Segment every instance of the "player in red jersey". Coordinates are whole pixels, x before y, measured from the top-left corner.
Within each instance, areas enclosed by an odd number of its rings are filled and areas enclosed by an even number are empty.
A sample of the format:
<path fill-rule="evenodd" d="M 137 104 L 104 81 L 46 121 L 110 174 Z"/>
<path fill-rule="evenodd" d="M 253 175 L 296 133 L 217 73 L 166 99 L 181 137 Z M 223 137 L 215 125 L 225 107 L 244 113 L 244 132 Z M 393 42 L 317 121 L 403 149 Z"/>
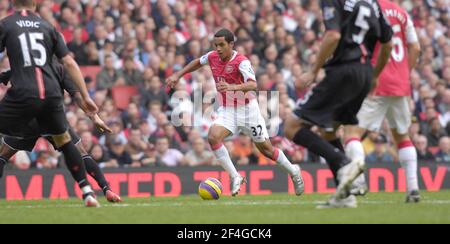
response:
<path fill-rule="evenodd" d="M 220 97 L 220 107 L 218 111 L 218 118 L 214 123 L 209 132 L 208 139 L 214 153 L 224 169 L 230 174 L 232 187 L 231 191 L 233 196 L 237 195 L 240 190 L 240 185 L 244 183 L 245 179 L 238 173 L 223 142 L 228 137 L 239 132 L 243 132 L 251 136 L 256 146 L 261 153 L 277 162 L 285 171 L 289 173 L 294 184 L 296 194 L 301 195 L 304 190 L 304 183 L 301 174 L 301 168 L 297 165 L 292 165 L 281 150 L 273 147 L 269 139 L 265 121 L 261 114 L 260 109 L 255 96 L 251 92 L 256 91 L 257 87 L 256 78 L 251 63 L 245 56 L 240 54 L 233 50 L 235 38 L 232 32 L 223 28 L 215 34 L 214 41 L 215 50 L 193 61 L 182 70 L 169 77 L 166 82 L 169 86 L 173 87 L 177 85 L 181 77 L 187 74 L 195 71 L 206 65 L 210 66 Z"/>
<path fill-rule="evenodd" d="M 394 2 L 387 0 L 379 0 L 379 3 L 385 16 L 389 21 L 394 32 L 393 43 L 394 47 L 391 54 L 390 60 L 384 69 L 380 77 L 376 88 L 373 95 L 365 100 L 359 113 L 358 114 L 359 126 L 352 129 L 350 134 L 347 135 L 346 146 L 346 151 L 349 157 L 353 159 L 362 158 L 363 160 L 365 156 L 363 147 L 361 143 L 361 136 L 365 130 L 374 131 L 380 131 L 383 122 L 385 118 L 387 119 L 399 151 L 399 160 L 406 173 L 408 194 L 406 202 L 419 202 L 420 198 L 417 174 L 417 152 L 408 134 L 408 131 L 411 124 L 411 114 L 409 103 L 411 95 L 410 76 L 411 70 L 415 68 L 420 52 L 420 46 L 414 26 L 407 12 Z M 364 194 L 367 189 L 363 176 L 357 180 L 353 194 Z"/>

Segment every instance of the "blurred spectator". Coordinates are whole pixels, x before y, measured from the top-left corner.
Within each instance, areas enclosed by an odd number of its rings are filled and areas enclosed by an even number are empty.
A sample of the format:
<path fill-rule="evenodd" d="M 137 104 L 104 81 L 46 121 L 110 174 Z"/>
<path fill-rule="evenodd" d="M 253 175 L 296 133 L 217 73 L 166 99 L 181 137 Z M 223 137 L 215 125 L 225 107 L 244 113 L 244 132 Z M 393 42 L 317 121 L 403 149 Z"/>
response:
<path fill-rule="evenodd" d="M 450 138 L 445 136 L 446 137 L 442 137 L 439 142 L 439 150 L 437 154 L 436 155 L 436 161 L 439 163 L 450 163 Z"/>
<path fill-rule="evenodd" d="M 123 76 L 120 70 L 115 69 L 114 64 L 114 60 L 112 56 L 110 55 L 106 55 L 104 60 L 105 64 L 103 69 L 101 71 L 97 76 L 96 78 L 97 82 L 97 89 L 100 90 L 107 90 L 112 88 L 115 84 L 118 79 Z"/>
<path fill-rule="evenodd" d="M 419 161 L 425 161 L 430 162 L 435 160 L 435 158 L 433 154 L 429 151 L 428 146 L 428 141 L 426 137 L 422 135 L 418 135 L 415 139 L 415 141 L 414 143 L 416 147 Z"/>
<path fill-rule="evenodd" d="M 238 156 L 239 158 L 237 162 L 236 163 L 240 165 L 249 165 L 249 164 L 253 165 L 258 164 L 259 156 L 259 152 L 256 148 L 252 142 L 250 137 L 246 135 L 242 134 L 234 141 L 235 146 L 234 149 L 234 154 Z"/>
<path fill-rule="evenodd" d="M 429 120 L 430 128 L 428 134 L 427 132 L 427 137 L 429 144 L 429 146 L 434 147 L 438 146 L 440 138 L 441 138 L 448 135 L 446 134 L 445 130 L 442 128 L 441 124 L 437 118 L 436 118 Z"/>
<path fill-rule="evenodd" d="M 145 157 L 145 152 L 147 149 L 148 145 L 143 139 L 141 132 L 139 128 L 132 128 L 130 132 L 128 143 L 126 146 L 126 150 L 130 155 L 133 161 L 142 161 Z"/>
<path fill-rule="evenodd" d="M 99 165 L 100 168 L 118 168 L 119 166 L 117 160 L 113 159 L 111 159 L 106 149 L 104 149 L 101 145 L 97 144 L 92 147 L 92 148 L 89 152 L 89 153 L 92 157 Z"/>
<path fill-rule="evenodd" d="M 53 158 L 48 151 L 40 151 L 36 154 L 38 155 L 35 164 L 37 169 L 54 169 L 58 167 L 58 162 L 57 158 Z"/>
<path fill-rule="evenodd" d="M 81 65 L 84 65 L 88 63 L 87 57 L 88 55 L 85 42 L 83 39 L 83 28 L 79 27 L 78 27 L 74 29 L 73 33 L 73 37 L 72 41 L 68 42 L 67 46 L 74 56 L 75 60 Z"/>
<path fill-rule="evenodd" d="M 153 76 L 146 80 L 145 81 L 144 89 L 142 91 L 141 89 L 142 105 L 147 108 L 149 104 L 153 102 L 158 102 L 161 104 L 167 104 L 169 99 L 168 98 L 167 94 L 162 86 L 162 84 L 160 78 L 156 76 Z"/>
<path fill-rule="evenodd" d="M 157 139 L 156 143 L 156 147 L 157 155 L 159 159 L 159 165 L 173 167 L 177 166 L 181 164 L 183 159 L 183 154 L 179 151 L 175 149 L 170 148 L 169 145 L 169 138 L 165 137 L 161 137 Z"/>
<path fill-rule="evenodd" d="M 192 146 L 192 150 L 188 151 L 185 157 L 184 162 L 185 165 L 192 166 L 213 165 L 213 163 L 215 159 L 214 155 L 211 151 L 207 150 L 206 149 L 206 145 L 204 139 L 200 138 L 198 138 L 193 141 Z"/>
<path fill-rule="evenodd" d="M 16 153 L 10 161 L 11 161 L 14 166 L 14 168 L 21 170 L 27 170 L 31 168 L 32 163 L 30 158 L 26 151 L 20 151 Z"/>
<path fill-rule="evenodd" d="M 110 154 L 111 158 L 117 161 L 121 167 L 141 167 L 141 163 L 137 161 L 134 161 L 131 156 L 125 149 L 125 145 L 121 139 L 119 138 L 114 138 L 111 142 L 109 150 L 110 150 Z"/>
<path fill-rule="evenodd" d="M 143 74 L 137 69 L 135 61 L 133 57 L 127 57 L 125 60 L 124 64 L 123 75 L 127 85 L 143 85 Z"/>
<path fill-rule="evenodd" d="M 375 150 L 370 154 L 366 157 L 366 161 L 368 164 L 377 163 L 387 163 L 391 164 L 395 163 L 393 155 L 390 154 L 387 147 L 387 141 L 385 136 L 381 135 L 380 135 L 374 140 L 375 146 Z"/>

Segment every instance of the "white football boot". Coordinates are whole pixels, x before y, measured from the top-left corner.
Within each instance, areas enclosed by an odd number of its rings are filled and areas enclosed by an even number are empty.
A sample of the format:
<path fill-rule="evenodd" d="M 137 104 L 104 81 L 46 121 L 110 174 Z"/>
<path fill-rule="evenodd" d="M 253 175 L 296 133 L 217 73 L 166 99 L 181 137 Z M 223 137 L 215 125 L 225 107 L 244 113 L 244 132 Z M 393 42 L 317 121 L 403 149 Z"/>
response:
<path fill-rule="evenodd" d="M 100 207 L 100 203 L 97 200 L 94 193 L 93 192 L 91 193 L 85 194 L 83 197 L 85 207 L 92 208 L 98 208 Z"/>
<path fill-rule="evenodd" d="M 332 196 L 325 204 L 317 206 L 317 209 L 323 209 L 342 208 L 357 208 L 357 201 L 355 196 L 354 195 L 350 195 L 349 197 L 343 199 L 337 198 L 339 197 Z"/>
<path fill-rule="evenodd" d="M 238 195 L 239 194 L 241 185 L 245 184 L 246 183 L 246 179 L 244 177 L 240 176 L 236 177 L 232 177 L 231 180 L 231 193 L 233 197 Z"/>
<path fill-rule="evenodd" d="M 365 163 L 364 160 L 359 159 L 355 159 L 357 160 L 354 160 L 349 164 L 345 166 L 338 171 L 338 178 L 339 184 L 336 191 L 335 196 L 337 198 L 343 199 L 347 198 L 350 193 L 350 190 L 352 186 L 353 181 L 360 175 L 364 172 L 365 167 Z"/>
<path fill-rule="evenodd" d="M 302 175 L 301 169 L 299 165 L 293 165 L 293 166 L 295 169 L 295 173 L 292 175 L 291 176 L 292 181 L 294 185 L 295 190 L 295 194 L 298 196 L 301 196 L 304 192 L 304 181 Z"/>

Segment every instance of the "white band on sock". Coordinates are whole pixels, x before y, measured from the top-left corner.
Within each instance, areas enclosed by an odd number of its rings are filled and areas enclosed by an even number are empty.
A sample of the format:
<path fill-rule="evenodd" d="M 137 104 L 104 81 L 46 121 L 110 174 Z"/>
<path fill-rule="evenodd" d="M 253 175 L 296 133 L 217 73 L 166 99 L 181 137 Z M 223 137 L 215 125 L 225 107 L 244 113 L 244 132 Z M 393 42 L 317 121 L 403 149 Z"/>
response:
<path fill-rule="evenodd" d="M 83 187 L 81 190 L 83 194 L 84 195 L 90 193 L 94 192 L 93 191 L 91 187 L 91 186 L 88 185 L 88 186 Z"/>
<path fill-rule="evenodd" d="M 288 159 L 282 150 L 275 148 L 275 150 L 278 150 L 278 156 L 276 161 L 278 165 L 290 175 L 293 175 L 295 172 L 296 174 L 295 169 L 292 164 Z"/>

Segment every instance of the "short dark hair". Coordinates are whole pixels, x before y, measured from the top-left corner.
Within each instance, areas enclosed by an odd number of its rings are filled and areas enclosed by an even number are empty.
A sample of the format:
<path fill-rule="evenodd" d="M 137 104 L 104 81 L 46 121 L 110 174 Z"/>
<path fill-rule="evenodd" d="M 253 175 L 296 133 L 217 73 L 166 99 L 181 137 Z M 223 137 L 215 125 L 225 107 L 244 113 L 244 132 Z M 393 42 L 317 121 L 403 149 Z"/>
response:
<path fill-rule="evenodd" d="M 15 0 L 14 2 L 14 6 L 17 7 L 31 7 L 35 6 L 35 0 Z"/>
<path fill-rule="evenodd" d="M 226 42 L 231 43 L 231 42 L 235 42 L 235 37 L 233 33 L 230 30 L 223 28 L 216 33 L 214 37 L 217 38 L 224 37 L 226 41 Z"/>
<path fill-rule="evenodd" d="M 160 136 L 162 137 L 158 137 L 156 141 L 158 142 L 162 140 L 167 140 L 170 144 L 170 138 L 166 136 Z"/>

